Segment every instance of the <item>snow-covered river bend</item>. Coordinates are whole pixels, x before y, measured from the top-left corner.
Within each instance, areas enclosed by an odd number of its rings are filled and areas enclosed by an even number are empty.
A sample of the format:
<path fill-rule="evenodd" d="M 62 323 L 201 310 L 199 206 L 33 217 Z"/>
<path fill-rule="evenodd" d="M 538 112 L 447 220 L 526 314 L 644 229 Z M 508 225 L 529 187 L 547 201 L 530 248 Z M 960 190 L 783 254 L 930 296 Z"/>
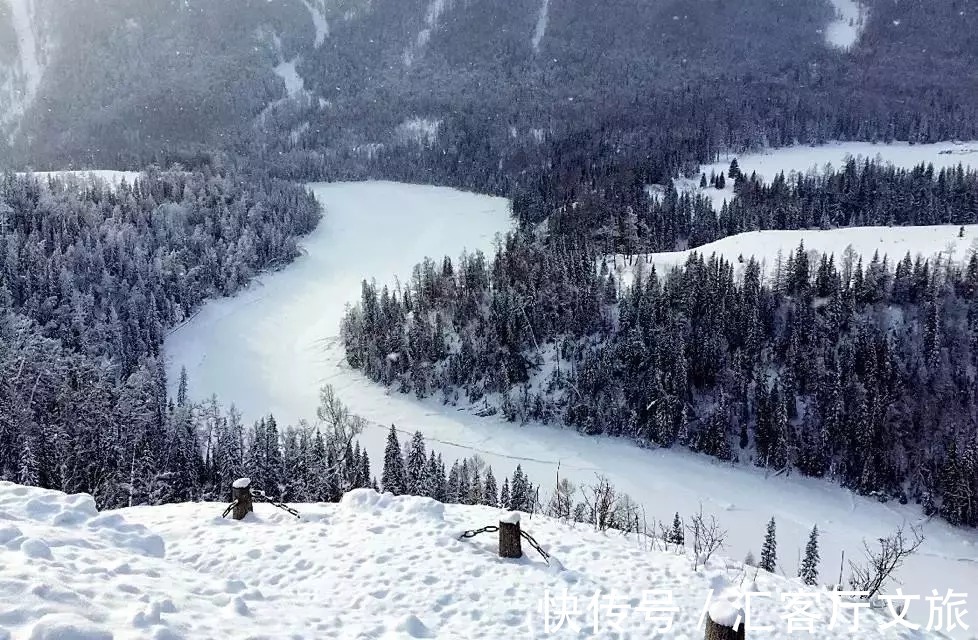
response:
<path fill-rule="evenodd" d="M 347 304 L 358 300 L 363 278 L 389 283 L 409 277 L 413 265 L 428 255 L 434 258 L 480 249 L 492 256 L 496 235 L 510 228 L 507 201 L 443 188 L 385 183 L 313 185 L 327 213 L 319 228 L 302 242 L 307 254 L 285 269 L 262 277 L 239 296 L 208 303 L 193 319 L 172 333 L 165 344 L 170 380 L 175 381 L 181 365 L 188 369 L 192 396 L 200 400 L 215 393 L 224 404 L 234 403 L 248 422 L 272 412 L 281 425 L 314 418 L 320 385 L 332 384 L 343 402 L 372 423 L 361 439 L 375 462 L 381 460 L 386 432 L 392 422 L 405 432 L 422 431 L 447 461 L 477 453 L 493 466 L 497 476 L 511 473 L 518 461 L 545 491 L 552 486 L 558 462 L 561 476 L 587 483 L 600 471 L 647 508 L 649 519 L 670 519 L 676 511 L 689 515 L 702 503 L 704 511 L 715 513 L 729 533 L 727 555 L 740 559 L 749 549 L 758 555 L 766 521 L 773 515 L 778 521 L 779 559 L 786 574 L 793 574 L 813 523 L 821 529 L 822 574 L 825 581 L 837 578 L 843 548 L 848 559 L 859 554 L 863 537 L 872 540 L 904 522 L 921 520 L 919 509 L 865 500 L 835 486 L 798 477 L 766 478 L 760 471 L 733 467 L 678 451 L 652 451 L 605 438 L 587 438 L 551 427 L 511 425 L 494 418 L 481 418 L 431 400 L 425 402 L 378 387 L 345 365 L 337 339 L 339 323 Z M 911 560 L 903 574 L 905 592 L 929 596 L 932 589 L 972 592 L 970 623 L 978 628 L 978 536 L 935 522 L 926 524 L 927 541 L 921 555 Z M 927 603 L 922 601 L 911 607 L 911 618 L 927 624 Z"/>

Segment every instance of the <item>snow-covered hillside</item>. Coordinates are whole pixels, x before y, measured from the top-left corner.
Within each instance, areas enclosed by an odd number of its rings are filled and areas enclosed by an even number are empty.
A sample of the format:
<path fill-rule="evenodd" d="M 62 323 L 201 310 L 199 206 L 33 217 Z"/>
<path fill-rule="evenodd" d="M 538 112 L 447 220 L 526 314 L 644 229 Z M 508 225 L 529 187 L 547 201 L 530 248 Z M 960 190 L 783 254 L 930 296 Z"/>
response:
<path fill-rule="evenodd" d="M 724 189 L 700 188 L 700 174 L 704 173 L 708 178 L 714 174 L 726 173 L 732 160 L 736 158 L 741 171 L 748 176 L 755 172 L 762 181 L 769 181 L 782 172 L 787 176 L 794 172 L 803 173 L 810 171 L 820 172 L 828 165 L 839 170 L 850 157 L 857 160 L 868 159 L 907 169 L 926 163 L 934 164 L 935 170 L 958 167 L 959 163 L 965 167 L 978 167 L 978 141 L 908 145 L 908 143 L 877 144 L 866 142 L 835 142 L 813 147 L 800 145 L 743 154 L 727 154 L 717 162 L 701 166 L 696 175 L 675 180 L 675 186 L 679 192 L 700 193 L 712 199 L 715 210 L 719 210 L 723 202 L 734 199 L 733 180 L 728 180 Z"/>
<path fill-rule="evenodd" d="M 832 46 L 847 51 L 857 43 L 865 26 L 867 15 L 867 7 L 856 0 L 832 0 L 832 4 L 836 14 L 835 18 L 829 25 L 825 33 L 827 43 Z"/>
<path fill-rule="evenodd" d="M 124 180 L 130 185 L 140 177 L 140 172 L 132 171 L 100 170 L 77 170 L 73 171 L 34 172 L 32 175 L 40 181 L 45 181 L 51 178 L 62 179 L 69 181 L 76 181 L 81 185 L 92 185 L 98 183 L 104 183 L 110 186 L 117 186 Z"/>
<path fill-rule="evenodd" d="M 16 640 L 162 640 L 224 638 L 458 639 L 541 638 L 666 638 L 697 640 L 703 637 L 701 618 L 710 603 L 750 604 L 750 638 L 928 638 L 936 635 L 896 628 L 880 630 L 890 619 L 882 612 L 861 610 L 857 637 L 851 629 L 852 612 L 843 605 L 833 627 L 834 597 L 827 592 L 760 571 L 717 557 L 695 572 L 688 558 L 640 539 L 524 515 L 522 525 L 552 557 L 549 564 L 525 544 L 522 560 L 500 560 L 493 533 L 459 541 L 462 532 L 498 522 L 500 513 L 492 508 L 442 505 L 429 499 L 381 495 L 368 489 L 351 492 L 337 505 L 299 505 L 299 520 L 264 503 L 241 522 L 220 518 L 224 504 L 203 503 L 134 508 L 98 514 L 89 495 L 73 496 L 0 482 L 0 637 Z M 790 619 L 802 625 L 789 634 Z"/>
<path fill-rule="evenodd" d="M 422 431 L 430 445 L 452 460 L 479 454 L 500 473 L 510 473 L 517 463 L 546 491 L 553 486 L 556 472 L 578 484 L 591 483 L 599 472 L 645 507 L 650 518 L 671 519 L 675 512 L 689 513 L 700 503 L 729 530 L 729 553 L 741 559 L 749 549 L 758 554 L 765 521 L 776 515 L 787 574 L 797 570 L 796 556 L 814 523 L 823 533 L 823 572 L 838 572 L 840 553 L 857 554 L 864 540 L 886 535 L 905 522 L 925 522 L 917 507 L 880 503 L 821 481 L 796 477 L 766 477 L 763 471 L 725 465 L 704 457 L 678 451 L 641 449 L 626 441 L 582 435 L 552 426 L 515 424 L 474 415 L 474 408 L 447 408 L 436 400 L 422 401 L 379 387 L 345 364 L 337 328 L 345 306 L 358 298 L 363 276 L 387 283 L 409 276 L 411 267 L 424 256 L 458 255 L 464 248 L 491 250 L 495 233 L 508 228 L 507 201 L 440 188 L 379 183 L 316 185 L 315 192 L 328 211 L 320 227 L 303 243 L 307 254 L 282 271 L 267 276 L 237 297 L 208 303 L 199 314 L 169 337 L 165 346 L 169 378 L 175 386 L 181 365 L 188 368 L 192 395 L 202 400 L 214 393 L 227 402 L 234 401 L 247 422 L 273 412 L 280 424 L 315 418 L 318 386 L 330 383 L 346 406 L 369 421 L 361 440 L 375 463 L 381 460 L 387 431 L 393 422 L 402 432 Z M 925 523 L 926 542 L 921 555 L 911 560 L 904 575 L 907 591 L 928 593 L 931 588 L 967 590 L 976 584 L 975 559 L 978 534 L 934 521 Z M 919 606 L 909 614 L 918 623 L 927 623 L 927 609 Z"/>
<path fill-rule="evenodd" d="M 862 227 L 825 230 L 770 230 L 745 233 L 727 237 L 691 250 L 634 255 L 619 255 L 610 257 L 607 262 L 622 286 L 627 286 L 634 278 L 636 270 L 641 269 L 647 272 L 653 265 L 660 275 L 670 268 L 684 264 L 693 252 L 707 257 L 716 253 L 741 269 L 752 256 L 759 262 L 766 276 L 772 276 L 802 244 L 810 256 L 818 258 L 822 253 L 834 256 L 836 265 L 840 265 L 848 252 L 854 260 L 861 256 L 865 265 L 877 252 L 881 260 L 886 257 L 891 266 L 909 253 L 914 258 L 919 256 L 923 259 L 960 262 L 967 261 L 978 249 L 978 225 L 965 226 L 963 238 L 959 224 L 921 227 Z"/>
<path fill-rule="evenodd" d="M 46 34 L 39 12 L 39 2 L 35 0 L 4 0 L 16 40 L 17 55 L 13 64 L 7 67 L 0 65 L 0 132 L 11 133 L 34 99 L 40 86 L 44 73 L 48 50 L 52 44 Z"/>

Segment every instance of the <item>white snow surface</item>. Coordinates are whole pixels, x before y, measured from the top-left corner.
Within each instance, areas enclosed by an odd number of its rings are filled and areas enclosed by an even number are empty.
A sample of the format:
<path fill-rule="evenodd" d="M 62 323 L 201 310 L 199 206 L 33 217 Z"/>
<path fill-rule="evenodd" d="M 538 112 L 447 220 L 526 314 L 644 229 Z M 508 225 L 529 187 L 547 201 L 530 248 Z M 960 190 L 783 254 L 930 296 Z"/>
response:
<path fill-rule="evenodd" d="M 6 109 L 0 113 L 0 127 L 16 123 L 33 101 L 39 88 L 44 72 L 43 48 L 46 44 L 37 32 L 36 6 L 34 0 L 5 0 L 10 12 L 11 21 L 17 41 L 18 59 L 18 68 L 8 75 L 6 82 L 0 85 L 0 90 L 7 96 L 0 96 L 0 105 L 6 104 Z"/>
<path fill-rule="evenodd" d="M 823 172 L 828 165 L 838 171 L 851 157 L 858 162 L 867 159 L 910 170 L 923 162 L 933 164 L 935 170 L 955 168 L 960 164 L 967 168 L 978 168 L 978 141 L 950 141 L 930 144 L 911 144 L 904 142 L 884 143 L 858 142 L 833 142 L 818 146 L 797 145 L 742 154 L 726 154 L 717 162 L 701 166 L 698 172 L 693 176 L 677 179 L 675 185 L 678 192 L 700 193 L 711 198 L 715 209 L 719 210 L 724 202 L 734 199 L 733 181 L 727 180 L 725 189 L 719 190 L 712 187 L 699 189 L 700 174 L 704 172 L 708 179 L 713 174 L 727 173 L 732 159 L 736 158 L 741 171 L 749 176 L 754 171 L 764 182 L 769 182 L 782 171 L 788 177 L 791 173 Z"/>
<path fill-rule="evenodd" d="M 287 95 L 292 99 L 301 95 L 305 92 L 304 81 L 297 71 L 296 66 L 298 62 L 298 57 L 288 61 L 281 61 L 273 70 L 285 83 Z"/>
<path fill-rule="evenodd" d="M 537 22 L 531 44 L 533 50 L 538 53 L 540 49 L 540 44 L 545 36 L 548 24 L 550 0 L 542 0 Z"/>
<path fill-rule="evenodd" d="M 410 67 L 417 58 L 422 54 L 424 49 L 429 41 L 432 33 L 438 26 L 440 18 L 450 6 L 452 0 L 429 0 L 425 15 L 424 23 L 424 27 L 417 35 L 414 42 L 407 47 L 402 57 L 404 65 Z"/>
<path fill-rule="evenodd" d="M 769 477 L 761 470 L 730 465 L 679 450 L 648 450 L 619 439 L 583 436 L 554 426 L 510 424 L 497 417 L 483 418 L 473 414 L 477 407 L 446 407 L 434 398 L 423 401 L 375 385 L 345 364 L 337 329 L 345 306 L 358 300 L 362 277 L 388 283 L 409 277 L 411 267 L 423 257 L 457 256 L 464 249 L 492 250 L 494 233 L 508 229 L 507 201 L 443 188 L 383 183 L 313 185 L 314 192 L 327 210 L 322 224 L 304 241 L 305 255 L 283 270 L 264 276 L 236 297 L 209 302 L 194 318 L 171 334 L 165 343 L 168 377 L 175 386 L 181 365 L 188 367 L 191 397 L 200 401 L 215 393 L 226 402 L 235 402 L 247 422 L 273 412 L 281 425 L 315 417 L 319 385 L 332 384 L 340 400 L 369 423 L 360 439 L 374 462 L 382 460 L 388 429 L 393 422 L 404 437 L 419 429 L 447 461 L 478 454 L 501 476 L 511 474 L 518 462 L 545 495 L 553 486 L 557 474 L 579 484 L 592 482 L 599 472 L 645 507 L 648 518 L 669 521 L 677 511 L 689 516 L 701 503 L 705 513 L 714 513 L 729 532 L 727 554 L 740 559 L 751 549 L 758 556 L 767 520 L 777 517 L 781 571 L 796 575 L 799 555 L 814 524 L 819 526 L 823 576 L 832 581 L 838 574 L 840 553 L 857 558 L 864 539 L 872 541 L 906 522 L 923 524 L 927 539 L 919 555 L 910 559 L 902 574 L 904 592 L 929 595 L 931 589 L 978 592 L 978 534 L 925 519 L 918 508 L 864 498 L 823 481 L 799 477 Z M 909 618 L 926 625 L 927 607 L 922 601 L 911 607 Z"/>
<path fill-rule="evenodd" d="M 827 43 L 833 47 L 844 50 L 849 50 L 857 43 L 865 27 L 867 8 L 856 0 L 830 0 L 836 12 L 836 18 L 829 24 L 825 34 Z"/>
<path fill-rule="evenodd" d="M 865 267 L 877 252 L 881 260 L 886 257 L 891 268 L 909 252 L 914 259 L 919 257 L 933 261 L 966 263 L 978 249 L 978 225 L 964 226 L 964 238 L 960 237 L 961 225 L 939 225 L 914 227 L 859 227 L 824 230 L 767 230 L 738 234 L 686 251 L 610 256 L 606 261 L 621 286 L 629 286 L 640 268 L 646 274 L 653 265 L 660 277 L 674 267 L 682 266 L 694 252 L 708 258 L 715 254 L 734 264 L 735 273 L 741 272 L 752 255 L 759 263 L 765 277 L 772 277 L 802 243 L 814 266 L 823 253 L 834 256 L 836 268 L 840 267 L 848 252 L 855 258 L 861 256 Z"/>
<path fill-rule="evenodd" d="M 320 6 L 321 0 L 302 0 L 310 14 L 315 31 L 314 48 L 320 48 L 329 36 L 329 25 L 322 7 Z"/>
<path fill-rule="evenodd" d="M 670 551 L 650 550 L 646 541 L 535 516 L 524 526 L 553 558 L 549 565 L 528 546 L 520 560 L 500 560 L 496 538 L 491 533 L 460 541 L 461 532 L 494 523 L 493 508 L 443 505 L 426 498 L 398 497 L 363 489 L 346 494 L 339 504 L 299 504 L 300 519 L 262 503 L 241 522 L 219 517 L 225 504 L 191 503 L 97 513 L 90 497 L 0 483 L 0 637 L 16 640 L 174 640 L 268 638 L 410 639 L 587 638 L 700 640 L 711 589 L 721 603 L 709 609 L 721 614 L 734 608 L 723 600 L 745 598 L 741 583 L 769 596 L 751 595 L 751 626 L 772 625 L 771 631 L 751 631 L 750 638 L 784 638 L 795 601 L 780 599 L 781 593 L 802 594 L 811 600 L 816 633 L 789 634 L 822 640 L 851 636 L 846 617 L 830 629 L 833 607 L 830 594 L 772 574 L 759 575 L 756 583 L 740 563 L 717 557 L 695 572 L 688 558 Z M 878 628 L 888 620 L 882 613 L 862 613 L 859 639 L 937 637 Z M 558 630 L 545 627 L 543 602 L 548 596 L 552 626 L 562 609 L 559 598 L 578 607 Z M 661 622 L 646 620 L 646 614 L 673 620 L 671 630 L 653 634 Z M 596 594 L 619 608 L 587 608 Z M 646 613 L 656 605 L 676 607 L 672 614 Z M 48 550 L 40 557 L 27 551 L 31 546 Z"/>

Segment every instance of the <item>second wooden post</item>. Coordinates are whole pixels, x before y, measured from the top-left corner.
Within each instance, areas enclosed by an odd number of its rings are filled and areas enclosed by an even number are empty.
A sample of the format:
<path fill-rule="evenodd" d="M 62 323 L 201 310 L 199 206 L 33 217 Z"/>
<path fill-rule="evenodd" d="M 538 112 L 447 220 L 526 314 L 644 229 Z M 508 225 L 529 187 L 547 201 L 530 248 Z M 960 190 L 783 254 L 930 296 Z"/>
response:
<path fill-rule="evenodd" d="M 522 557 L 520 520 L 520 514 L 516 512 L 511 512 L 501 515 L 499 523 L 499 556 L 505 558 L 518 558 Z"/>
<path fill-rule="evenodd" d="M 241 520 L 249 513 L 253 511 L 253 507 L 252 496 L 250 488 L 250 478 L 238 478 L 232 485 L 232 498 L 234 505 L 232 516 L 234 520 Z"/>

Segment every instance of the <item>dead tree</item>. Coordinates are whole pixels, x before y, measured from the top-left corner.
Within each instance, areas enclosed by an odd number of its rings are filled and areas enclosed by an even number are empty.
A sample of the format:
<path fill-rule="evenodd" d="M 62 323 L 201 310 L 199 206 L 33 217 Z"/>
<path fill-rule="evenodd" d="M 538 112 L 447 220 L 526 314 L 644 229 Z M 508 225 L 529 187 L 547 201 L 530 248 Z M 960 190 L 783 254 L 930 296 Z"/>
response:
<path fill-rule="evenodd" d="M 520 517 L 518 513 L 514 512 L 502 515 L 499 524 L 499 556 L 503 558 L 522 558 L 521 539 Z"/>
<path fill-rule="evenodd" d="M 912 540 L 908 538 L 902 525 L 892 535 L 878 539 L 879 549 L 873 549 L 864 540 L 864 563 L 860 564 L 850 561 L 851 572 L 849 582 L 855 591 L 866 592 L 865 599 L 872 600 L 894 576 L 896 572 L 903 564 L 906 558 L 914 554 L 925 541 L 921 528 L 910 525 Z"/>
<path fill-rule="evenodd" d="M 233 510 L 232 517 L 236 520 L 241 520 L 249 513 L 253 511 L 253 507 L 252 496 L 250 486 L 251 482 L 249 478 L 238 478 L 232 485 L 232 490 Z"/>

